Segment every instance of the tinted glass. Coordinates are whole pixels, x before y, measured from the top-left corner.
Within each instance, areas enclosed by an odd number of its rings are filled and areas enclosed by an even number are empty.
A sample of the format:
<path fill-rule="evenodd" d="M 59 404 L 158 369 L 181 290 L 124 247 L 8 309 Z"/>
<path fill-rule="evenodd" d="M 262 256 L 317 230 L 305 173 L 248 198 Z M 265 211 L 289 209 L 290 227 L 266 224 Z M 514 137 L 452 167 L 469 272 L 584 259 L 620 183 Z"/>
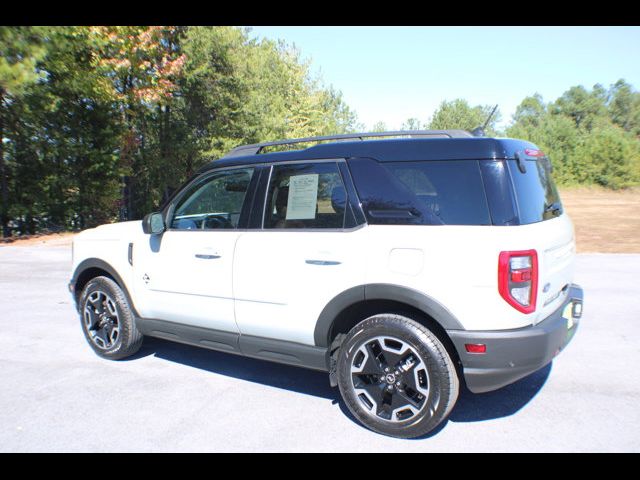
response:
<path fill-rule="evenodd" d="M 354 159 L 349 162 L 357 191 L 370 224 L 487 225 L 491 224 L 488 208 L 478 162 L 473 160 L 392 162 L 380 163 L 370 159 Z"/>
<path fill-rule="evenodd" d="M 512 225 L 519 225 L 519 221 L 517 213 L 517 208 L 512 193 L 512 186 L 510 177 L 505 160 L 481 160 L 479 163 L 483 179 L 493 225 L 509 226 Z"/>
<path fill-rule="evenodd" d="M 243 204 L 253 171 L 253 169 L 240 169 L 219 172 L 191 186 L 184 196 L 178 201 L 171 224 L 172 229 L 184 230 L 203 229 L 233 229 L 237 228 L 238 223 Z"/>
<path fill-rule="evenodd" d="M 537 160 L 522 160 L 525 170 L 524 174 L 519 168 L 516 160 L 508 160 L 509 168 L 512 180 L 519 213 L 520 224 L 527 224 L 534 223 L 554 218 L 562 213 L 562 206 L 557 189 L 551 175 L 550 161 L 544 157 Z"/>
<path fill-rule="evenodd" d="M 346 192 L 336 163 L 329 162 L 274 166 L 270 181 L 265 212 L 264 228 L 344 228 L 346 210 L 348 205 Z"/>

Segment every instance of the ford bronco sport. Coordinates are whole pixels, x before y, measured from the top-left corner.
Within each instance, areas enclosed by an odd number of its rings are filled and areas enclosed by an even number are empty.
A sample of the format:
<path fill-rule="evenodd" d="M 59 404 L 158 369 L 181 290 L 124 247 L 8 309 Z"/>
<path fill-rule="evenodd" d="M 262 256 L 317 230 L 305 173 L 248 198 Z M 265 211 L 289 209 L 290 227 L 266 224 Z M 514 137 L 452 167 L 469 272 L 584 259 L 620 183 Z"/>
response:
<path fill-rule="evenodd" d="M 121 359 L 137 352 L 145 335 L 328 372 L 332 387 L 338 386 L 347 407 L 360 422 L 377 433 L 406 438 L 424 435 L 443 421 L 454 407 L 462 381 L 472 393 L 499 389 L 547 365 L 572 338 L 582 313 L 582 289 L 573 283 L 575 246 L 572 222 L 564 211 L 552 178 L 550 161 L 534 144 L 514 139 L 476 137 L 462 130 L 445 130 L 346 135 L 290 140 L 239 147 L 201 169 L 167 201 L 161 211 L 147 215 L 143 220 L 104 225 L 81 232 L 74 240 L 71 287 L 87 342 L 102 358 Z M 316 142 L 315 146 L 291 150 L 292 145 Z M 267 152 L 283 146 L 289 150 Z"/>

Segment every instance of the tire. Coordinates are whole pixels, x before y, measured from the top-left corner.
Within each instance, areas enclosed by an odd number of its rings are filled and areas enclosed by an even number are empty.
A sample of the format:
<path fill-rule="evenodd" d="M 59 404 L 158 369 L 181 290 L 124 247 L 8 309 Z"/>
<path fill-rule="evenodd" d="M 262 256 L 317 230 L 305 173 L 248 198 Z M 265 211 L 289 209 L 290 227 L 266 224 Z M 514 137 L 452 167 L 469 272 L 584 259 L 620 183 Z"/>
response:
<path fill-rule="evenodd" d="M 134 315 L 122 290 L 113 280 L 107 277 L 101 276 L 91 279 L 85 286 L 80 297 L 79 306 L 80 321 L 86 340 L 98 356 L 105 358 L 115 360 L 121 359 L 135 354 L 141 346 L 143 340 L 143 336 L 136 327 Z"/>
<path fill-rule="evenodd" d="M 349 332 L 341 345 L 337 363 L 338 385 L 342 396 L 350 412 L 365 426 L 378 433 L 399 438 L 413 438 L 425 435 L 436 427 L 448 416 L 456 402 L 459 391 L 459 381 L 454 364 L 444 346 L 432 332 L 411 318 L 395 314 L 380 314 L 367 318 L 358 324 Z"/>

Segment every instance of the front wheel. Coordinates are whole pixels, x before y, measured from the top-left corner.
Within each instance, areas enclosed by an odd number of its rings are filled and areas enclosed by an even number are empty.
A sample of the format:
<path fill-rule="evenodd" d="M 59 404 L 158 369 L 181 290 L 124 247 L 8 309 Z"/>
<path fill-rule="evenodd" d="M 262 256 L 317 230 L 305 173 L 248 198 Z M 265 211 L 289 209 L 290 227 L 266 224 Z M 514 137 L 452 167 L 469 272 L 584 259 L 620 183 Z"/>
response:
<path fill-rule="evenodd" d="M 412 438 L 424 435 L 440 424 L 451 411 L 458 397 L 459 382 L 454 364 L 444 346 L 432 332 L 411 318 L 394 314 L 379 314 L 362 321 L 348 333 L 341 346 L 337 365 L 339 389 L 349 410 L 362 424 L 376 432 L 400 438 Z"/>
<path fill-rule="evenodd" d="M 81 323 L 85 337 L 94 351 L 101 357 L 115 360 L 127 357 L 137 352 L 141 346 L 143 337 L 136 327 L 133 313 L 121 288 L 113 280 L 107 277 L 101 276 L 92 279 L 87 283 L 82 292 L 79 303 Z"/>

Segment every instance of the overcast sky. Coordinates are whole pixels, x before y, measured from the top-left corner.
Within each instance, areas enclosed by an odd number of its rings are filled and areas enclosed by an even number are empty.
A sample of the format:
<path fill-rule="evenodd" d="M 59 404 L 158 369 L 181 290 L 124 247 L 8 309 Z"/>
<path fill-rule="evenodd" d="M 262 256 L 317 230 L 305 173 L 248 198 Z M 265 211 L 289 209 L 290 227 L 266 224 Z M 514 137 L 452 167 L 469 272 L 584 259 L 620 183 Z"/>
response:
<path fill-rule="evenodd" d="M 426 122 L 441 101 L 464 97 L 471 105 L 499 104 L 504 126 L 508 124 L 517 106 L 525 96 L 541 93 L 545 101 L 553 101 L 571 86 L 580 85 L 590 88 L 598 82 L 607 88 L 621 77 L 640 89 L 640 27 L 270 27 L 252 27 L 251 36 L 258 38 L 281 39 L 297 46 L 304 58 L 312 60 L 312 72 L 321 74 L 324 83 L 342 91 L 346 103 L 355 110 L 368 131 L 376 121 L 383 121 L 391 129 L 401 128 L 401 123 L 412 116 Z"/>

